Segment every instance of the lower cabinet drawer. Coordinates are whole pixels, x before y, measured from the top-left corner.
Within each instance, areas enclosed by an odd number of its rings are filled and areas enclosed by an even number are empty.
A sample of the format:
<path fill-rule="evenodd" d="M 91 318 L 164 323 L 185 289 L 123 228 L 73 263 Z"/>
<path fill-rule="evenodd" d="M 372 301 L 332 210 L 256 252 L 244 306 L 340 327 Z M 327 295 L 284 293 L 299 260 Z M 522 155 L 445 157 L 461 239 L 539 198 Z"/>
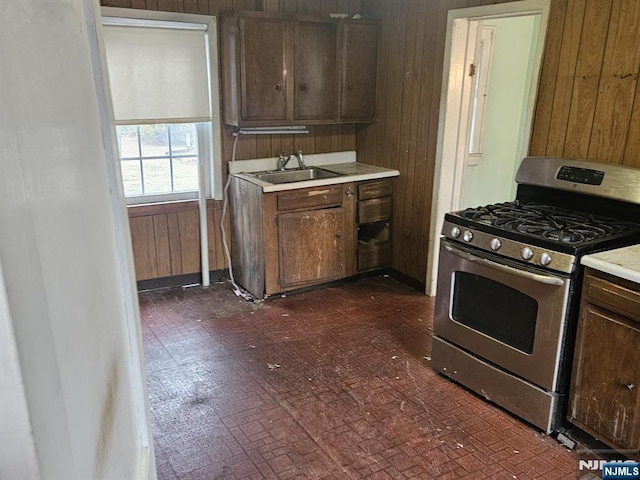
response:
<path fill-rule="evenodd" d="M 583 291 L 588 301 L 599 306 L 632 319 L 640 323 L 640 290 L 629 288 L 606 280 L 593 275 L 585 275 Z"/>
<path fill-rule="evenodd" d="M 357 266 L 358 270 L 366 270 L 386 266 L 391 264 L 391 246 L 390 242 L 385 242 L 372 245 L 361 245 L 358 247 L 357 258 Z"/>
<path fill-rule="evenodd" d="M 391 197 L 375 198 L 358 202 L 358 223 L 370 223 L 390 219 L 392 212 L 392 202 Z"/>

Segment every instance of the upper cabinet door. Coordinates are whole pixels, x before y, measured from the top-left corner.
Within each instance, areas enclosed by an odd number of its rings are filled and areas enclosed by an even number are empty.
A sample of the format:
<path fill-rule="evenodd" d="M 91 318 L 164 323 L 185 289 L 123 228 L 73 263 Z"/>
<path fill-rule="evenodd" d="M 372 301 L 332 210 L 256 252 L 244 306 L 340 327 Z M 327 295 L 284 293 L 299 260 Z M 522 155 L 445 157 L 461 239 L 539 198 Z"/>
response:
<path fill-rule="evenodd" d="M 340 120 L 345 121 L 372 121 L 375 115 L 376 85 L 378 50 L 379 24 L 375 23 L 355 22 L 343 22 L 341 26 L 342 47 L 341 56 L 341 66 L 342 70 L 341 87 Z"/>
<path fill-rule="evenodd" d="M 244 17 L 239 20 L 240 40 L 240 64 L 242 81 L 241 86 L 241 116 L 243 121 L 262 120 L 278 120 L 285 121 L 287 117 L 287 103 L 286 34 L 287 30 L 285 20 L 279 18 L 257 17 Z"/>
<path fill-rule="evenodd" d="M 336 50 L 337 36 L 337 24 L 327 22 L 297 21 L 294 28 L 294 120 L 336 120 L 337 110 Z"/>

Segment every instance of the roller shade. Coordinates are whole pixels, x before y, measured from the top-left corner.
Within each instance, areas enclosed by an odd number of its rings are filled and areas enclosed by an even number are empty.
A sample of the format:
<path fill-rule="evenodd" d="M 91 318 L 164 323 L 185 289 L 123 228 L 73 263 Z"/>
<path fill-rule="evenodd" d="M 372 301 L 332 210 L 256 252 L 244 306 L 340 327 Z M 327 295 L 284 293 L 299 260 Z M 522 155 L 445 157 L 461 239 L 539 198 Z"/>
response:
<path fill-rule="evenodd" d="M 104 25 L 103 30 L 108 71 L 115 120 L 118 125 L 133 124 L 197 122 L 210 121 L 210 108 L 206 34 L 204 30 L 111 25 Z"/>

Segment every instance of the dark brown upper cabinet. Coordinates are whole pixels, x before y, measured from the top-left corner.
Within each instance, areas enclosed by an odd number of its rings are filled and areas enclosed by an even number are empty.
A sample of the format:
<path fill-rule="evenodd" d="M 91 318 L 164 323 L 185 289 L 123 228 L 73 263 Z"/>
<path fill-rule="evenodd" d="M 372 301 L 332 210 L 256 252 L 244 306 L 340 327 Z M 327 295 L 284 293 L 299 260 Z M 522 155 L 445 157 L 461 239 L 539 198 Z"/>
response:
<path fill-rule="evenodd" d="M 282 121 L 287 119 L 286 101 L 288 90 L 286 82 L 287 78 L 286 64 L 287 30 L 286 22 L 282 19 L 251 17 L 244 17 L 239 19 L 240 53 L 240 74 L 243 81 L 240 85 L 240 92 L 241 118 L 246 121 L 259 120 L 267 120 Z"/>
<path fill-rule="evenodd" d="M 294 120 L 335 120 L 338 84 L 336 77 L 336 66 L 337 24 L 332 22 L 298 21 L 294 23 L 294 67 L 293 71 L 294 83 L 293 116 Z"/>
<path fill-rule="evenodd" d="M 236 126 L 259 126 L 373 122 L 375 113 L 375 90 L 377 71 L 379 23 L 370 21 L 321 19 L 306 17 L 291 17 L 254 12 L 236 12 L 221 15 L 221 56 L 224 123 Z"/>
<path fill-rule="evenodd" d="M 356 21 L 345 21 L 340 24 L 341 66 L 341 82 L 340 120 L 347 122 L 364 122 L 374 119 L 375 109 L 378 45 L 379 25 L 375 23 Z"/>

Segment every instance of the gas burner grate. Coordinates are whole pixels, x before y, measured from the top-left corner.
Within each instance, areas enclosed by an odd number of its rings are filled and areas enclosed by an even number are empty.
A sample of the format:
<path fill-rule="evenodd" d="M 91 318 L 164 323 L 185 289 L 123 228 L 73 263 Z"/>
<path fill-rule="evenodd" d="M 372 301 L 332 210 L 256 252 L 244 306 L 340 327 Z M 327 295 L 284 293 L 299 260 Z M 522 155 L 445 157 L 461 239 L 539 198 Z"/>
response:
<path fill-rule="evenodd" d="M 569 210 L 551 205 L 534 203 L 524 204 L 514 201 L 467 209 L 458 213 L 460 217 L 496 227 L 502 229 L 557 242 L 574 245 L 605 238 L 638 229 L 638 225 L 609 218 L 594 215 L 584 212 Z"/>

